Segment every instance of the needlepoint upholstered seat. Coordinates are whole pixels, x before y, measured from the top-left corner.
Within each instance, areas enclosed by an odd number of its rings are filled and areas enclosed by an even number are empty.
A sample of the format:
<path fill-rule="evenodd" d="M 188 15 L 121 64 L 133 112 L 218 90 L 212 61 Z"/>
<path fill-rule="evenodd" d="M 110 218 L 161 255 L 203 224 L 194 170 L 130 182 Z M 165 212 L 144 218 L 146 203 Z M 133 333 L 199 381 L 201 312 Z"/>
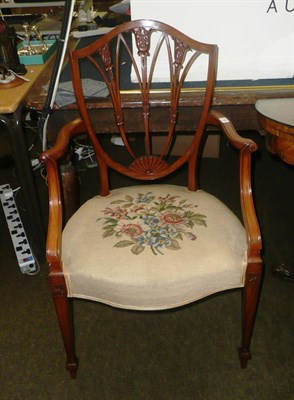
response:
<path fill-rule="evenodd" d="M 80 117 L 64 126 L 58 134 L 55 145 L 40 156 L 47 167 L 50 202 L 47 247 L 47 259 L 50 267 L 49 280 L 67 355 L 66 366 L 72 377 L 76 376 L 78 364 L 75 348 L 71 314 L 72 298 L 76 297 L 101 302 L 115 307 L 133 310 L 161 310 L 179 307 L 218 292 L 241 287 L 243 296 L 243 312 L 242 341 L 239 354 L 242 367 L 246 367 L 250 354 L 250 343 L 257 306 L 262 272 L 261 239 L 252 196 L 250 169 L 251 153 L 257 149 L 255 143 L 240 136 L 226 117 L 211 109 L 217 66 L 217 46 L 198 42 L 169 26 L 156 21 L 140 20 L 125 23 L 83 48 L 72 51 L 70 55 L 71 73 Z M 221 200 L 198 187 L 198 166 L 207 128 L 212 126 L 216 127 L 239 152 L 239 182 L 232 191 L 239 192 L 242 217 L 241 221 Z M 84 202 L 63 226 L 63 188 L 58 167 L 69 160 L 73 138 L 87 135 L 94 150 L 97 161 L 97 195 Z M 106 84 L 113 107 L 116 133 L 122 141 L 123 146 L 116 147 L 111 142 L 110 135 L 95 131 L 95 116 L 91 111 L 91 101 L 84 99 L 82 81 L 83 69 L 87 62 L 90 66 L 87 71 L 97 71 L 98 79 Z M 181 112 L 181 100 L 185 95 L 185 80 L 199 60 L 199 80 L 201 84 L 197 96 L 202 98 L 201 106 L 197 104 L 191 142 L 180 156 L 170 155 Z M 165 89 L 169 95 L 168 105 L 154 100 L 153 95 L 160 96 L 157 89 L 157 64 L 161 64 L 163 55 L 166 59 L 167 84 Z M 162 106 L 162 125 L 166 127 L 162 150 L 153 149 L 152 115 Z M 127 111 L 127 96 L 122 89 L 124 75 L 120 72 L 127 66 L 129 73 L 128 78 L 136 88 L 129 94 L 137 98 L 135 110 Z M 109 169 L 131 180 L 132 185 L 111 189 Z M 187 171 L 187 180 L 180 186 L 165 180 L 184 167 Z M 133 133 L 132 124 L 140 115 L 142 123 L 137 120 L 138 132 Z"/>

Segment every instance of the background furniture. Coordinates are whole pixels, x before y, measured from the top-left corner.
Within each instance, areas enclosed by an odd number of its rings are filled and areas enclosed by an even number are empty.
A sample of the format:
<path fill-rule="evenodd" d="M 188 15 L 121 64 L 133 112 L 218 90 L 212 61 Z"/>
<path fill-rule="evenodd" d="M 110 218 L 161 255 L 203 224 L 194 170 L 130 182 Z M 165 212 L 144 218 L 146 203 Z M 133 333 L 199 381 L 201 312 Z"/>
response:
<path fill-rule="evenodd" d="M 268 150 L 272 154 L 276 154 L 285 162 L 291 165 L 294 165 L 294 97 L 285 99 L 279 98 L 258 100 L 256 103 L 256 109 L 258 113 L 258 121 L 266 133 L 266 141 Z"/>
<path fill-rule="evenodd" d="M 260 129 L 255 108 L 256 100 L 279 97 L 288 98 L 293 96 L 294 79 L 273 79 L 269 80 L 245 81 L 229 81 L 217 82 L 213 99 L 214 109 L 226 114 L 233 123 L 236 129 L 256 130 Z M 178 121 L 183 131 L 192 131 L 194 116 L 192 111 L 196 106 L 201 104 L 202 90 L 192 82 L 182 95 L 180 100 L 181 114 L 181 120 Z M 48 142 L 54 143 L 58 130 L 69 120 L 78 116 L 77 105 L 75 103 L 59 108 L 56 104 L 48 122 Z M 112 105 L 109 98 L 103 99 L 92 99 L 87 105 L 97 116 L 95 123 L 95 129 L 100 132 L 106 131 L 111 132 L 115 128 L 115 124 L 110 124 L 112 113 Z M 26 99 L 27 107 L 34 110 L 41 110 L 46 101 L 47 93 L 43 88 L 50 81 L 50 71 L 45 70 L 43 74 L 39 77 L 38 82 L 30 92 Z M 161 121 L 169 100 L 169 93 L 159 84 L 152 100 L 155 107 L 153 113 L 157 115 L 152 122 L 152 131 L 162 131 Z M 140 97 L 133 89 L 130 83 L 130 75 L 124 74 L 124 89 L 121 93 L 126 113 L 140 114 Z M 85 47 L 98 37 L 81 39 L 80 41 L 70 39 L 68 46 L 69 51 L 76 47 Z M 62 81 L 70 80 L 69 66 L 66 65 L 60 79 Z M 129 128 L 138 131 L 137 116 Z"/>
<path fill-rule="evenodd" d="M 45 248 L 45 234 L 41 212 L 37 193 L 36 193 L 34 180 L 32 172 L 32 167 L 27 145 L 24 137 L 23 126 L 24 99 L 34 84 L 45 68 L 46 64 L 34 65 L 27 67 L 28 72 L 23 76 L 29 81 L 21 81 L 20 85 L 15 87 L 5 88 L 5 84 L 0 84 L 0 123 L 8 133 L 10 138 L 13 156 L 15 162 L 24 199 L 26 211 L 26 215 L 24 215 L 24 226 L 31 245 L 36 257 L 40 260 L 44 257 L 43 253 Z"/>
<path fill-rule="evenodd" d="M 262 276 L 261 239 L 252 196 L 250 169 L 251 152 L 256 150 L 255 143 L 238 135 L 230 121 L 223 115 L 211 109 L 217 64 L 217 46 L 200 43 L 164 24 L 153 21 L 134 21 L 122 25 L 89 46 L 72 52 L 70 56 L 74 88 L 81 117 L 66 124 L 59 133 L 55 145 L 40 156 L 47 168 L 50 203 L 47 248 L 47 259 L 50 267 L 49 280 L 67 356 L 66 366 L 72 378 L 76 376 L 78 364 L 75 348 L 71 309 L 73 297 L 86 298 L 122 308 L 137 310 L 160 310 L 179 307 L 217 292 L 232 288 L 243 288 L 243 318 L 242 343 L 239 353 L 241 365 L 244 369 L 250 357 L 250 344 Z M 198 162 L 205 136 L 205 128 L 211 124 L 222 131 L 229 143 L 239 151 L 240 181 L 236 191 L 241 197 L 241 206 L 244 228 L 237 218 L 220 200 L 200 190 L 198 179 Z M 62 187 L 59 175 L 59 162 L 69 157 L 71 139 L 87 132 L 97 157 L 98 169 L 99 194 L 81 206 L 62 230 Z M 169 150 L 177 130 L 177 118 L 181 110 L 179 106 L 182 86 L 190 68 L 200 57 L 208 60 L 206 91 L 202 90 L 202 107 L 196 110 L 197 124 L 191 143 L 179 158 L 169 157 Z M 92 124 L 93 119 L 84 99 L 82 79 L 79 67 L 80 61 L 91 64 L 104 79 L 112 101 L 115 125 L 124 145 L 120 149 L 111 149 L 110 136 L 99 138 Z M 162 49 L 166 49 L 170 67 L 170 94 L 166 117 L 166 140 L 159 156 L 153 153 L 151 144 L 153 111 L 157 109 L 152 101 L 152 78 L 158 55 Z M 137 121 L 145 135 L 134 135 L 129 141 L 127 113 L 123 112 L 124 100 L 120 93 L 120 68 L 124 67 L 126 54 L 130 57 L 137 75 L 141 110 L 141 122 Z M 146 183 L 139 186 L 125 187 L 110 191 L 109 170 Z M 163 178 L 167 178 L 184 165 L 188 166 L 187 189 L 181 186 L 162 184 Z M 137 51 L 131 52 L 126 35 L 132 35 Z M 131 53 L 139 55 L 136 62 Z M 109 46 L 113 40 L 118 46 Z M 131 111 L 131 123 L 135 116 Z"/>
<path fill-rule="evenodd" d="M 266 133 L 266 143 L 268 151 L 273 155 L 277 155 L 285 162 L 290 165 L 294 166 L 294 98 L 289 98 L 285 99 L 281 98 L 276 98 L 274 99 L 270 99 L 258 100 L 256 104 L 256 111 L 257 109 L 259 123 Z M 282 263 L 272 266 L 273 275 L 288 281 L 294 282 L 294 266 L 287 266 Z"/>

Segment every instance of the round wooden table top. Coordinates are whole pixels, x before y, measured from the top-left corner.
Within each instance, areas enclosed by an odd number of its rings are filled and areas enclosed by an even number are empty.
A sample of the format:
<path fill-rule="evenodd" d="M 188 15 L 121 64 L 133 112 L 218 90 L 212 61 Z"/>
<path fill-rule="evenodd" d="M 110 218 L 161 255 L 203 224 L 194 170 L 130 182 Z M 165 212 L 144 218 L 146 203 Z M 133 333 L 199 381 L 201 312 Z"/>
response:
<path fill-rule="evenodd" d="M 266 99 L 258 100 L 255 105 L 258 115 L 258 119 L 261 126 L 267 133 L 266 139 L 267 147 L 270 153 L 274 154 L 278 154 L 283 161 L 294 166 L 294 97 L 292 98 Z"/>
<path fill-rule="evenodd" d="M 294 128 L 294 97 L 292 98 L 266 99 L 258 100 L 255 106 L 258 113 L 262 115 L 266 118 L 268 118 L 274 121 Z"/>

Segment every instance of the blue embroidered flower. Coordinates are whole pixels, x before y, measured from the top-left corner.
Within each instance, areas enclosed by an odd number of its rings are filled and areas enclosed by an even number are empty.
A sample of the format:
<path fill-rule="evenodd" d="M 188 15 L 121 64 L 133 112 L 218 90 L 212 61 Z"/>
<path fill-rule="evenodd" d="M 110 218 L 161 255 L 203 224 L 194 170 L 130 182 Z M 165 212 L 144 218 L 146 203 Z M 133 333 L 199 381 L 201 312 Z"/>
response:
<path fill-rule="evenodd" d="M 151 191 L 146 193 L 140 193 L 134 198 L 128 195 L 124 199 L 116 200 L 111 203 L 115 207 L 108 207 L 102 211 L 105 215 L 103 227 L 103 238 L 113 236 L 120 240 L 113 245 L 119 248 L 131 246 L 131 253 L 138 255 L 147 248 L 150 248 L 154 255 L 163 254 L 162 249 L 177 250 L 181 248 L 179 242 L 186 238 L 192 240 L 198 239 L 195 234 L 186 228 L 192 229 L 195 225 L 206 226 L 206 216 L 198 213 L 193 212 L 196 205 L 187 203 L 187 199 L 182 199 L 178 196 L 173 196 L 168 194 L 164 197 L 155 198 Z"/>
<path fill-rule="evenodd" d="M 137 197 L 135 201 L 137 203 L 147 203 L 145 204 L 151 203 L 154 198 L 154 196 L 151 196 L 151 192 L 147 192 L 146 194 L 139 193 L 137 196 Z"/>
<path fill-rule="evenodd" d="M 155 226 L 159 223 L 159 219 L 155 216 L 149 215 L 144 215 L 140 218 L 143 220 L 144 224 L 150 226 L 150 227 Z"/>

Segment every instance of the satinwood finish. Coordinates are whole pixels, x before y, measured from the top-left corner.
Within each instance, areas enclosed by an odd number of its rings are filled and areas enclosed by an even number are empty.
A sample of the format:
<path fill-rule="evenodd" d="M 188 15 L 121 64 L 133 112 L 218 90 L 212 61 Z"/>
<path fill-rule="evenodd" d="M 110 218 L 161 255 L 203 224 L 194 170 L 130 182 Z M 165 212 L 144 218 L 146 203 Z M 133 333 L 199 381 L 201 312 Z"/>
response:
<path fill-rule="evenodd" d="M 259 100 L 256 104 L 257 115 L 259 123 L 266 133 L 266 143 L 268 151 L 272 154 L 276 154 L 285 162 L 291 165 L 294 165 L 294 98 L 284 99 L 278 98 L 276 99 Z"/>
<path fill-rule="evenodd" d="M 128 22 L 114 29 L 88 46 L 71 52 L 70 61 L 72 76 L 80 117 L 68 123 L 59 131 L 55 145 L 41 156 L 42 161 L 46 163 L 50 202 L 47 247 L 47 260 L 50 267 L 49 280 L 67 355 L 67 367 L 72 378 L 76 376 L 78 362 L 75 350 L 74 337 L 71 309 L 71 300 L 67 296 L 67 288 L 62 268 L 61 253 L 61 243 L 63 224 L 63 213 L 62 209 L 63 191 L 59 175 L 59 161 L 67 155 L 71 140 L 78 135 L 86 132 L 94 149 L 98 166 L 99 195 L 107 196 L 110 190 L 108 171 L 112 169 L 135 180 L 150 181 L 161 181 L 187 163 L 188 167 L 187 187 L 191 191 L 198 190 L 198 162 L 200 158 L 207 127 L 213 126 L 222 132 L 229 143 L 239 151 L 240 183 L 240 199 L 244 226 L 246 231 L 248 248 L 248 262 L 243 293 L 243 314 L 242 343 L 239 353 L 242 368 L 245 368 L 250 357 L 250 344 L 259 295 L 262 274 L 261 245 L 261 237 L 252 196 L 251 179 L 251 154 L 258 148 L 252 140 L 243 138 L 237 133 L 232 124 L 225 116 L 211 109 L 216 77 L 218 49 L 216 45 L 201 43 L 190 38 L 170 26 L 156 21 L 141 20 Z M 108 154 L 99 135 L 95 132 L 87 101 L 83 96 L 82 75 L 82 64 L 93 67 L 106 84 L 112 101 L 117 130 L 116 134 L 122 139 L 127 155 L 127 163 L 118 161 Z M 203 91 L 202 107 L 198 107 L 198 123 L 190 144 L 181 156 L 174 158 L 168 156 L 176 131 L 182 88 L 191 68 L 206 59 L 205 87 Z M 169 112 L 166 122 L 165 140 L 160 151 L 153 152 L 151 131 L 153 80 L 163 47 L 167 60 L 166 67 L 169 80 Z M 144 135 L 144 149 L 138 156 L 128 136 L 127 122 L 124 118 L 124 110 L 121 93 L 121 79 L 120 70 L 126 65 L 125 56 L 133 63 L 130 72 L 137 87 L 142 109 L 142 131 Z"/>

